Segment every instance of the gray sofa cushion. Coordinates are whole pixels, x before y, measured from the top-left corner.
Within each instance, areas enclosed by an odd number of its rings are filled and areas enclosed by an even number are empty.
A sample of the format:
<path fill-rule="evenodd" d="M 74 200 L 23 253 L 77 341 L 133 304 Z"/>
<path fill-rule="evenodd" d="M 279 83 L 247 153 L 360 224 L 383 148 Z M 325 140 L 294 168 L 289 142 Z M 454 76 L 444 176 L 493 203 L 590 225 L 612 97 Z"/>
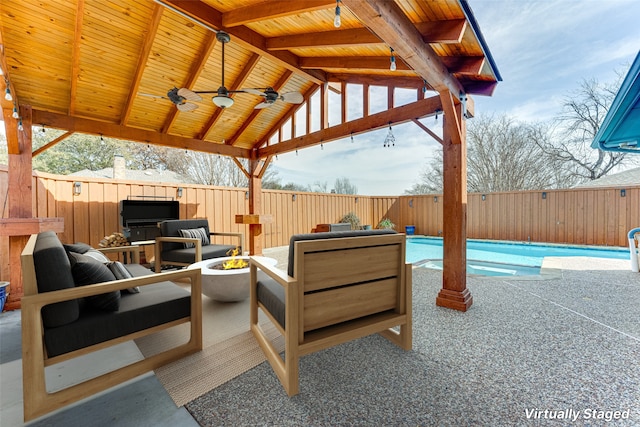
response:
<path fill-rule="evenodd" d="M 124 294 L 120 300 L 120 306 L 118 310 L 113 312 L 91 309 L 90 305 L 81 314 L 77 321 L 55 328 L 46 328 L 45 333 L 45 343 L 48 355 L 52 357 L 152 327 L 190 316 L 190 293 L 169 281 L 141 287 L 141 292 L 137 294 Z"/>
<path fill-rule="evenodd" d="M 290 277 L 293 277 L 294 271 L 294 256 L 295 242 L 307 240 L 316 240 L 334 238 L 356 237 L 365 236 L 391 234 L 396 234 L 396 231 L 389 229 L 374 229 L 372 230 L 357 230 L 347 231 L 325 232 L 293 235 L 290 239 L 288 259 L 288 268 L 287 272 Z"/>
<path fill-rule="evenodd" d="M 269 277 L 265 277 L 265 278 L 257 282 L 257 300 L 263 304 L 268 312 L 269 312 L 284 329 L 285 326 L 285 292 L 283 287 L 273 279 Z"/>
<path fill-rule="evenodd" d="M 39 293 L 71 288 L 75 287 L 74 279 L 71 272 L 70 262 L 66 252 L 54 231 L 47 231 L 39 234 L 34 249 L 33 255 L 37 284 Z M 80 313 L 78 300 L 71 300 L 45 306 L 42 310 L 43 323 L 45 327 L 56 327 L 76 321 Z"/>

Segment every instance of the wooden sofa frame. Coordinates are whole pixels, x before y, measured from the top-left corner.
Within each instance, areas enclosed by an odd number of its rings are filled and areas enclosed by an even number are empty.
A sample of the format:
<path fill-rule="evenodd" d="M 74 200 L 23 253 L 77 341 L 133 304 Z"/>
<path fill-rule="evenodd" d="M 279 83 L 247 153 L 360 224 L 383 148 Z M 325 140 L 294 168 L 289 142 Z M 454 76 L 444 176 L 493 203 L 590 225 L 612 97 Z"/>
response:
<path fill-rule="evenodd" d="M 21 255 L 24 295 L 21 302 L 23 389 L 24 421 L 28 421 L 109 388 L 188 355 L 202 350 L 201 270 L 184 270 L 131 278 L 48 292 L 38 293 L 33 254 L 38 234 L 34 234 L 29 239 Z M 94 345 L 54 357 L 47 356 L 44 340 L 44 328 L 41 313 L 42 307 L 54 303 L 87 297 L 138 286 L 141 287 L 165 281 L 183 281 L 190 280 L 191 290 L 190 316 Z M 188 342 L 91 379 L 51 393 L 46 390 L 45 367 L 145 336 L 190 321 L 190 337 Z M 129 251 L 133 260 L 137 259 L 139 246 L 109 248 L 104 252 Z"/>
<path fill-rule="evenodd" d="M 406 239 L 404 234 L 391 234 L 359 237 L 347 237 L 300 241 L 294 242 L 294 276 L 263 263 L 259 257 L 251 257 L 250 264 L 251 285 L 250 292 L 250 320 L 251 330 L 288 395 L 292 396 L 299 393 L 299 357 L 377 332 L 405 350 L 412 349 L 412 265 L 405 263 L 405 251 Z M 272 314 L 258 299 L 257 272 L 258 267 L 285 289 L 285 327 L 283 328 Z M 283 360 L 258 323 L 258 311 L 259 307 L 285 338 L 285 354 Z M 400 331 L 391 329 L 398 326 Z"/>

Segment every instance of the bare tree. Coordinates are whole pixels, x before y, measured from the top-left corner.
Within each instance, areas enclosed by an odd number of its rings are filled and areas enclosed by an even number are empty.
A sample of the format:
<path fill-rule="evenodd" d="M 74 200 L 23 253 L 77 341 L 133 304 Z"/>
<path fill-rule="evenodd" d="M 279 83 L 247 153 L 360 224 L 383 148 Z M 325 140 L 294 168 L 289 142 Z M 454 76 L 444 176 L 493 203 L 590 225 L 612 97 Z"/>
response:
<path fill-rule="evenodd" d="M 572 181 L 581 181 L 597 179 L 629 161 L 626 153 L 607 152 L 592 149 L 590 145 L 599 129 L 621 82 L 621 77 L 616 82 L 608 84 L 601 84 L 595 79 L 583 80 L 579 89 L 567 96 L 564 101 L 563 112 L 555 121 L 556 130 L 551 138 L 545 138 L 537 141 L 537 145 L 564 170 L 566 175 L 572 177 Z"/>
<path fill-rule="evenodd" d="M 540 125 L 527 125 L 518 123 L 506 116 L 497 117 L 481 115 L 468 121 L 467 134 L 467 186 L 469 192 L 491 192 L 538 189 L 555 187 L 562 181 L 557 178 L 553 165 L 545 158 L 540 147 L 531 140 L 533 130 L 544 135 L 545 131 Z M 405 193 L 410 194 L 418 194 L 442 192 L 443 174 L 443 158 L 442 149 L 439 149 L 421 174 L 419 182 Z"/>
<path fill-rule="evenodd" d="M 334 187 L 335 193 L 340 194 L 357 194 L 357 187 L 349 181 L 349 179 L 345 177 L 337 178 L 335 182 Z"/>

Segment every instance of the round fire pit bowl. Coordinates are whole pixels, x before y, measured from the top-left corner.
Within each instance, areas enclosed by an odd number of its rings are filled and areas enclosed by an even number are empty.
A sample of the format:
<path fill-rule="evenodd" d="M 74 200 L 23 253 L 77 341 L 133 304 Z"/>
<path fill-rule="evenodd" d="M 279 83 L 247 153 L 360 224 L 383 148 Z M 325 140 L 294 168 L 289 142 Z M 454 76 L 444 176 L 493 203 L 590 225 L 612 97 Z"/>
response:
<path fill-rule="evenodd" d="M 246 256 L 240 256 L 236 257 L 224 257 L 206 260 L 192 264 L 187 269 L 200 268 L 202 275 L 202 294 L 216 301 L 229 302 L 242 301 L 249 297 L 250 279 L 249 267 L 225 270 L 216 267 L 232 259 L 240 259 L 248 263 L 250 257 Z M 277 260 L 266 257 L 261 257 L 262 261 L 267 264 L 273 266 L 277 265 Z M 258 280 L 262 279 L 266 277 L 265 273 L 258 269 Z"/>

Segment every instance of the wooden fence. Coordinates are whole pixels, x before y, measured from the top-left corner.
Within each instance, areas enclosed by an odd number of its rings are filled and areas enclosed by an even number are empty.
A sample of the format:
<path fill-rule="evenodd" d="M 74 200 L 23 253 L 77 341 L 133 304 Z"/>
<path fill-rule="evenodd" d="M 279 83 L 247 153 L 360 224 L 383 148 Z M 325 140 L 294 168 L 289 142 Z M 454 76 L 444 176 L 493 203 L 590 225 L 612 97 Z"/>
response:
<path fill-rule="evenodd" d="M 640 225 L 640 187 L 624 188 L 624 198 L 619 188 L 535 191 L 499 193 L 468 194 L 468 237 L 472 238 L 617 246 L 627 246 L 626 232 Z M 248 214 L 247 189 L 131 181 L 118 181 L 62 176 L 39 173 L 33 177 L 34 215 L 40 217 L 64 217 L 65 231 L 59 235 L 63 242 L 86 242 L 96 247 L 104 236 L 120 230 L 119 202 L 124 199 L 140 196 L 173 197 L 180 201 L 180 218 L 208 218 L 212 230 L 248 232 L 248 226 L 235 224 L 235 214 Z M 385 197 L 264 190 L 262 198 L 262 214 L 272 214 L 274 222 L 263 227 L 264 248 L 287 245 L 291 234 L 310 232 L 318 223 L 335 223 L 348 212 L 355 212 L 363 224 L 370 224 L 375 227 L 382 218 L 390 218 L 401 231 L 408 225 L 415 226 L 416 234 L 441 235 L 443 228 L 442 195 L 432 195 Z M 5 167 L 0 167 L 0 207 L 3 219 L 9 216 L 6 201 L 8 173 Z M 8 280 L 8 237 L 0 237 L 0 280 Z M 74 182 L 80 182 L 80 194 L 74 196 Z M 183 187 L 182 196 L 178 198 L 178 187 Z"/>

